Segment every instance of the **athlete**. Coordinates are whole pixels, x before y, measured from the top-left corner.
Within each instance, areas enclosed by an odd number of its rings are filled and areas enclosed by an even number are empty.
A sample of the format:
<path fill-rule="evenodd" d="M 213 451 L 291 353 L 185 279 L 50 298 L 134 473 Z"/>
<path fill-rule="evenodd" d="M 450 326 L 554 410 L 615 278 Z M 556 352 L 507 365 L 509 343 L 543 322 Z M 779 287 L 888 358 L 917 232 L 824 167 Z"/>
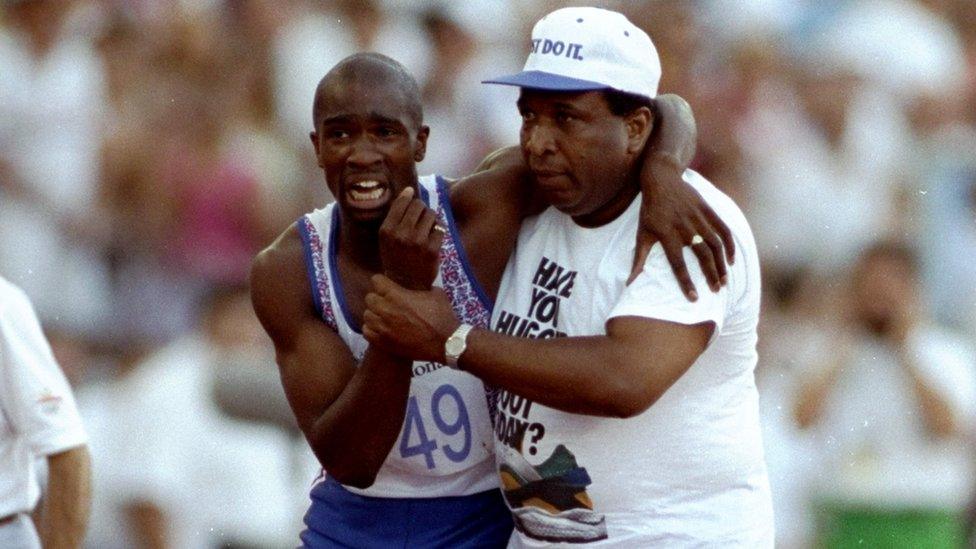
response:
<path fill-rule="evenodd" d="M 758 258 L 750 229 L 738 206 L 701 176 L 688 170 L 684 177 L 730 226 L 741 257 L 730 269 L 728 285 L 695 301 L 686 300 L 671 274 L 664 251 L 655 245 L 641 273 L 630 283 L 632 234 L 639 228 L 642 197 L 639 175 L 642 152 L 656 122 L 653 110 L 661 68 L 650 38 L 619 13 L 595 8 L 566 8 L 550 13 L 535 25 L 524 72 L 489 82 L 520 86 L 521 150 L 539 188 L 552 206 L 523 222 L 495 302 L 491 330 L 458 318 L 442 289 L 414 292 L 379 274 L 367 299 L 364 332 L 370 344 L 394 355 L 451 364 L 503 390 L 496 400 L 495 443 L 500 482 L 516 526 L 510 546 L 591 543 L 628 547 L 771 547 L 773 540 L 771 503 L 759 429 L 758 400 L 754 379 L 760 287 Z M 696 235 L 687 242 L 694 248 L 703 246 Z M 693 264 L 693 280 L 705 278 Z"/>
<path fill-rule="evenodd" d="M 382 273 L 411 289 L 443 288 L 457 317 L 472 325 L 487 327 L 502 273 L 515 242 L 520 220 L 542 209 L 518 152 L 506 151 L 492 157 L 484 170 L 452 184 L 436 176 L 418 178 L 415 164 L 424 158 L 428 128 L 423 125 L 417 84 L 396 61 L 376 54 L 356 54 L 339 63 L 322 79 L 315 96 L 311 142 L 336 202 L 301 218 L 255 259 L 251 278 L 253 307 L 275 345 L 282 382 L 296 418 L 325 472 L 313 487 L 302 540 L 306 546 L 504 546 L 511 531 L 511 520 L 497 487 L 489 411 L 494 409 L 480 380 L 433 361 L 414 361 L 369 345 L 361 332 L 371 276 Z M 679 129 L 670 133 L 666 122 L 659 138 L 675 144 L 648 156 L 648 171 L 670 177 L 647 177 L 648 186 L 677 200 L 650 210 L 647 217 L 668 228 L 688 222 L 707 225 L 710 212 L 678 177 L 690 158 L 688 141 L 695 131 L 681 128 L 680 100 L 664 118 Z M 716 287 L 725 268 L 724 257 L 709 257 L 705 251 Z M 652 236 L 673 244 L 679 237 L 660 231 Z M 716 225 L 718 233 L 707 233 L 721 244 L 724 226 Z"/>

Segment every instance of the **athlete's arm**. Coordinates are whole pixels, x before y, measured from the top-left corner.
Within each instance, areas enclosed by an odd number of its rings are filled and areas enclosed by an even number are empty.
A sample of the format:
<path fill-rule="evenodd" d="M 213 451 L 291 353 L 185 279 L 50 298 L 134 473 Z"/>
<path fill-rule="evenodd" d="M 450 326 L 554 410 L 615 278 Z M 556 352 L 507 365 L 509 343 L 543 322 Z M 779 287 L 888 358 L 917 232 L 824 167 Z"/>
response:
<path fill-rule="evenodd" d="M 343 484 L 363 488 L 370 486 L 398 436 L 403 422 L 410 382 L 410 360 L 390 356 L 374 346 L 370 346 L 358 368 L 349 347 L 317 316 L 312 300 L 297 227 L 293 225 L 270 247 L 257 256 L 251 270 L 251 289 L 253 305 L 259 319 L 274 343 L 280 375 L 288 400 L 298 423 L 316 456 L 329 474 Z"/>
<path fill-rule="evenodd" d="M 459 363 L 460 367 L 487 382 L 548 406 L 568 412 L 600 416 L 631 417 L 647 409 L 689 368 L 705 349 L 715 327 L 714 321 L 688 325 L 640 317 L 615 317 L 607 323 L 605 336 L 535 339 L 514 337 L 476 328 L 467 336 L 467 347 Z M 444 361 L 444 343 L 459 324 L 443 291 L 418 292 L 405 289 L 378 275 L 374 279 L 375 297 L 370 301 L 371 319 L 363 333 L 370 343 L 398 354 L 409 354 L 420 360 Z"/>
<path fill-rule="evenodd" d="M 466 254 L 478 281 L 491 299 L 495 298 L 508 259 L 514 249 L 522 219 L 543 211 L 544 204 L 536 195 L 536 187 L 526 167 L 518 147 L 511 147 L 496 152 L 489 156 L 476 173 L 458 181 L 450 188 L 450 203 Z"/>
<path fill-rule="evenodd" d="M 679 96 L 668 94 L 656 98 L 658 122 L 646 148 L 641 178 L 644 198 L 641 213 L 642 230 L 638 234 L 631 280 L 639 273 L 653 243 L 660 241 L 685 295 L 694 301 L 696 293 L 681 252 L 695 234 L 700 234 L 707 244 L 693 247 L 709 283 L 714 290 L 722 284 L 726 271 L 723 243 L 730 262 L 733 258 L 734 247 L 729 229 L 714 213 L 695 190 L 683 181 L 682 175 L 694 156 L 697 132 L 691 107 Z M 542 211 L 548 205 L 533 183 L 518 147 L 509 147 L 489 154 L 474 174 L 458 181 L 451 189 L 451 202 L 464 244 L 479 280 L 493 298 L 508 258 L 514 246 L 521 220 Z"/>
<path fill-rule="evenodd" d="M 632 282 L 641 271 L 654 242 L 660 241 L 673 271 L 683 292 L 689 300 L 696 301 L 697 292 L 683 258 L 682 249 L 690 243 L 696 233 L 703 238 L 705 244 L 692 246 L 711 290 L 716 292 L 727 280 L 727 262 L 733 263 L 735 247 L 731 231 L 693 187 L 684 182 L 683 174 L 693 159 L 696 150 L 697 128 L 691 107 L 682 97 L 672 94 L 658 96 L 654 104 L 658 120 L 648 144 L 645 148 L 641 176 L 642 193 L 641 228 L 638 232 L 635 256 L 628 282 Z"/>

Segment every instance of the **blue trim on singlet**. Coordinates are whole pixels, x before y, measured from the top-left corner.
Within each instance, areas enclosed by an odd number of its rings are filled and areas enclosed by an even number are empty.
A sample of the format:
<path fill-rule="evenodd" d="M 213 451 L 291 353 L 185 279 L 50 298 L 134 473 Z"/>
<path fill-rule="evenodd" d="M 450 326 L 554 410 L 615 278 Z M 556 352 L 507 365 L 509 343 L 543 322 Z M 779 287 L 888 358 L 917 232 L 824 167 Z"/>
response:
<path fill-rule="evenodd" d="M 418 182 L 418 186 L 420 193 L 421 198 L 424 203 L 429 207 L 430 207 L 429 195 L 429 191 L 423 185 Z"/>
<path fill-rule="evenodd" d="M 436 176 L 436 183 L 438 190 L 444 209 L 445 215 L 451 235 L 458 253 L 458 258 L 467 277 L 478 298 L 486 308 L 490 316 L 492 315 L 494 302 L 490 299 L 475 275 L 474 270 L 470 264 L 453 216 L 449 192 L 446 181 L 440 176 Z"/>
<path fill-rule="evenodd" d="M 356 333 L 361 335 L 361 328 L 352 316 L 348 309 L 345 297 L 345 293 L 337 262 L 338 254 L 338 244 L 340 228 L 340 211 L 338 207 L 333 208 L 332 220 L 330 230 L 328 257 L 330 275 L 335 293 L 335 298 L 337 305 L 350 328 Z"/>
<path fill-rule="evenodd" d="M 317 284 L 317 278 L 312 251 L 311 237 L 308 233 L 308 226 L 311 225 L 311 221 L 307 215 L 300 217 L 297 223 L 296 223 L 303 246 L 303 254 L 314 306 L 320 318 L 324 318 L 324 310 Z"/>

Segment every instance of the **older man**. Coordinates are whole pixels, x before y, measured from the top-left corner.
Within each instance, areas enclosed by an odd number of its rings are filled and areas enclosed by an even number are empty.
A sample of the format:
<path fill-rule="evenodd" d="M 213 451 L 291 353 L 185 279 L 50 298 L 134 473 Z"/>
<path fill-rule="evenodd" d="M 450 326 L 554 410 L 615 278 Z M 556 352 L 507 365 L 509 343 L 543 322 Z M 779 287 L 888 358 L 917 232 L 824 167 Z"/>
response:
<path fill-rule="evenodd" d="M 637 279 L 628 283 L 642 194 L 639 179 L 641 153 L 656 123 L 653 107 L 661 68 L 650 38 L 620 14 L 595 8 L 565 8 L 546 15 L 535 27 L 524 72 L 490 82 L 520 86 L 521 152 L 551 207 L 523 223 L 496 300 L 490 330 L 459 321 L 442 291 L 408 291 L 383 276 L 375 277 L 363 331 L 371 344 L 395 355 L 448 363 L 505 390 L 496 402 L 495 443 L 502 489 L 515 521 L 514 546 L 594 542 L 630 547 L 731 546 L 770 547 L 773 542 L 771 503 L 759 429 L 757 394 L 754 379 L 760 288 L 758 257 L 750 229 L 738 206 L 697 173 L 685 171 L 685 178 L 730 226 L 740 258 L 730 269 L 727 286 L 696 301 L 686 300 L 670 272 L 663 248 L 656 245 Z M 700 270 L 692 268 L 693 280 L 703 280 Z M 693 235 L 687 243 L 699 246 L 701 238 Z"/>

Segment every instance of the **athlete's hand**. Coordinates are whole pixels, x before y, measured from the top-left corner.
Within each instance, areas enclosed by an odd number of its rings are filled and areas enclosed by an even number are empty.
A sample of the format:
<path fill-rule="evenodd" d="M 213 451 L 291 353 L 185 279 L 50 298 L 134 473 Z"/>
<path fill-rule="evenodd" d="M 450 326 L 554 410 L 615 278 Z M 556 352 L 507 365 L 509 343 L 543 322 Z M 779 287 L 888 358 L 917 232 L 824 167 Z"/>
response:
<path fill-rule="evenodd" d="M 660 242 L 683 291 L 690 301 L 697 300 L 697 290 L 690 276 L 682 254 L 684 246 L 691 245 L 695 234 L 702 236 L 703 242 L 691 246 L 699 261 L 700 265 L 712 291 L 716 291 L 727 282 L 726 258 L 730 264 L 734 262 L 735 249 L 731 231 L 695 190 L 681 178 L 683 168 L 669 167 L 661 163 L 649 162 L 644 165 L 641 175 L 642 179 L 653 178 L 654 185 L 643 184 L 642 202 L 634 263 L 628 281 L 628 285 L 640 274 L 651 248 L 656 241 Z"/>
<path fill-rule="evenodd" d="M 364 322 L 362 333 L 369 343 L 397 356 L 444 363 L 444 348 L 446 341 L 460 324 L 456 317 L 451 303 L 445 292 L 440 288 L 424 291 L 417 291 L 404 288 L 383 275 L 372 276 L 373 290 L 365 296 L 366 308 L 363 318 Z"/>
<path fill-rule="evenodd" d="M 438 224 L 436 213 L 425 205 L 420 199 L 414 197 L 416 191 L 411 187 L 402 191 L 394 200 L 386 217 L 379 230 L 379 241 L 380 255 L 384 273 L 399 284 L 410 289 L 425 290 L 430 288 L 438 272 L 440 249 L 446 230 Z"/>

